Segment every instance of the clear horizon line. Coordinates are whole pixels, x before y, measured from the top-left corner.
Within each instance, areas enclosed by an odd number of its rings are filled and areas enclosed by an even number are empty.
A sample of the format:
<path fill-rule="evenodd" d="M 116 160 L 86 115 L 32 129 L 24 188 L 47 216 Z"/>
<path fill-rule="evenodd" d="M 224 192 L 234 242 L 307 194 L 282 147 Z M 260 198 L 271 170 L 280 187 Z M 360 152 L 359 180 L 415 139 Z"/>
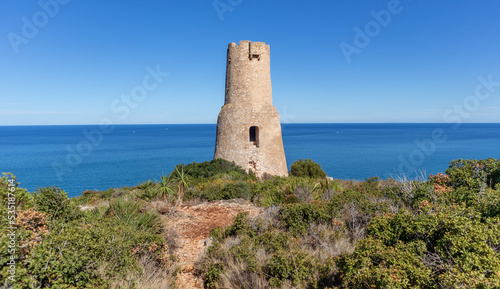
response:
<path fill-rule="evenodd" d="M 281 125 L 298 124 L 445 124 L 456 125 L 456 123 L 440 122 L 292 122 L 288 122 L 286 123 L 281 123 Z M 0 124 L 0 127 L 15 126 L 98 126 L 101 124 Z M 148 124 L 144 123 L 130 123 L 126 124 L 109 124 L 112 125 L 118 126 L 135 125 L 215 125 L 218 123 L 150 123 Z M 459 125 L 468 124 L 500 124 L 500 122 L 464 122 Z"/>

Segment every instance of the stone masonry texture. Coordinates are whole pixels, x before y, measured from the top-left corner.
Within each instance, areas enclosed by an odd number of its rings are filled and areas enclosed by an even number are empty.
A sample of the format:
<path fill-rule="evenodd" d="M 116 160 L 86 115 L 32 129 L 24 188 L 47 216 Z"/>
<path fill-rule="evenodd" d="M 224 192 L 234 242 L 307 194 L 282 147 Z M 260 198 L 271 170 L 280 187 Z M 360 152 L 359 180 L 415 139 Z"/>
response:
<path fill-rule="evenodd" d="M 278 112 L 272 103 L 272 90 L 270 72 L 270 47 L 263 42 L 240 41 L 239 45 L 232 43 L 228 44 L 227 56 L 225 102 L 218 116 L 215 152 L 214 159 L 220 158 L 232 161 L 247 170 L 252 170 L 259 178 L 266 174 L 284 176 L 288 175 L 282 139 L 281 126 Z"/>

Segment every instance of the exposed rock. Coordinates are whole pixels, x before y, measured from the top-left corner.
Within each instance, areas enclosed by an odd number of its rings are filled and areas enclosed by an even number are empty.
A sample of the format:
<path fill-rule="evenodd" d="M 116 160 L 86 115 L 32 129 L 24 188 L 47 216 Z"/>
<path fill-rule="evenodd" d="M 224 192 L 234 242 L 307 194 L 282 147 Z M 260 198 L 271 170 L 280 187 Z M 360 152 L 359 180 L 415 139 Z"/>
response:
<path fill-rule="evenodd" d="M 249 217 L 255 217 L 262 213 L 263 209 L 252 204 L 238 200 L 231 200 L 227 201 L 218 201 L 207 203 L 203 203 L 196 205 L 186 205 L 178 208 L 174 216 L 162 216 L 167 228 L 174 228 L 181 241 L 176 253 L 179 258 L 179 263 L 181 272 L 177 277 L 177 284 L 180 289 L 190 289 L 203 288 L 203 281 L 194 267 L 195 262 L 199 258 L 206 248 L 210 246 L 212 239 L 209 235 L 212 229 L 218 227 L 225 227 L 232 224 L 237 214 L 243 212 L 249 212 Z"/>

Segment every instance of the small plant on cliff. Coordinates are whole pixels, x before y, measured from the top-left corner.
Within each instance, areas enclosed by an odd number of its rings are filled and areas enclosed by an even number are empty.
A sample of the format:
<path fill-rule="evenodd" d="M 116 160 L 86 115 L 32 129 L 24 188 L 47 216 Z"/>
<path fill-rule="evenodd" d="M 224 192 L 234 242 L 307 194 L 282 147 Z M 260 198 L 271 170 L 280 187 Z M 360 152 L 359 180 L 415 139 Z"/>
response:
<path fill-rule="evenodd" d="M 185 170 L 185 168 L 183 165 L 179 169 L 178 165 L 175 169 L 175 172 L 171 173 L 172 181 L 177 182 L 178 190 L 178 197 L 173 208 L 171 212 L 174 213 L 179 203 L 183 196 L 184 189 L 188 186 L 188 182 L 190 178 L 188 174 Z"/>
<path fill-rule="evenodd" d="M 292 167 L 291 165 L 290 175 L 299 177 L 320 178 L 325 178 L 327 175 L 318 163 L 315 162 L 310 159 L 306 159 L 306 160 L 299 159 L 298 161 L 293 162 Z"/>

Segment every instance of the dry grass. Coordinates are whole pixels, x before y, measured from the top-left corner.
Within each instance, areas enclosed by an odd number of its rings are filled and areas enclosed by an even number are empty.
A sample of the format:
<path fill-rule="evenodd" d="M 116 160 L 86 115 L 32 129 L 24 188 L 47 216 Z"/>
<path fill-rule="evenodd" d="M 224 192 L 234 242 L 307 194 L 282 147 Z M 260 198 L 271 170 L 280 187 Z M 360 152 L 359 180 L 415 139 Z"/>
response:
<path fill-rule="evenodd" d="M 353 252 L 355 247 L 355 242 L 352 242 L 351 238 L 345 235 L 341 226 L 330 224 L 311 224 L 307 235 L 303 236 L 298 239 L 301 248 L 302 248 L 312 256 L 317 258 L 321 261 L 340 255 L 347 252 L 348 253 Z"/>
<path fill-rule="evenodd" d="M 176 288 L 176 275 L 179 270 L 176 258 L 175 253 L 179 247 L 179 237 L 174 229 L 170 228 L 163 231 L 161 236 L 165 239 L 166 245 L 162 249 L 162 256 L 159 260 L 157 256 L 153 256 L 153 251 L 144 255 L 139 258 L 138 263 L 140 271 L 130 275 L 125 279 L 114 280 L 110 287 L 115 288 L 153 289 L 161 289 Z"/>
<path fill-rule="evenodd" d="M 351 239 L 353 243 L 355 243 L 364 237 L 368 222 L 369 222 L 369 216 L 365 215 L 355 204 L 349 203 L 344 205 L 344 207 L 341 213 L 341 217 L 345 224 L 350 234 Z"/>
<path fill-rule="evenodd" d="M 206 256 L 202 255 L 196 264 L 197 268 L 201 268 L 202 262 L 211 261 L 222 261 L 224 264 L 224 273 L 221 274 L 220 279 L 215 288 L 220 289 L 245 289 L 249 288 L 254 289 L 277 288 L 272 286 L 271 286 L 264 273 L 260 272 L 253 272 L 248 269 L 246 263 L 233 257 L 229 252 L 231 247 L 238 245 L 241 240 L 239 237 L 230 237 L 222 245 L 222 250 L 227 253 L 222 260 L 214 260 L 206 259 Z M 271 258 L 273 256 L 262 247 L 256 247 L 258 248 L 253 248 L 257 262 L 257 267 L 265 266 Z M 287 288 L 294 289 L 303 288 L 299 286 L 294 286 L 291 282 L 287 281 L 280 287 L 284 289 Z"/>
<path fill-rule="evenodd" d="M 249 243 L 247 237 L 239 236 L 226 238 L 221 245 L 219 254 L 214 257 L 201 257 L 198 264 L 224 264 L 224 268 L 221 273 L 215 288 L 275 288 L 276 276 L 269 276 L 270 260 L 276 260 L 276 254 L 289 255 L 287 250 L 291 250 L 305 254 L 312 264 L 328 264 L 336 257 L 354 252 L 357 243 L 365 237 L 368 224 L 374 215 L 353 201 L 345 203 L 338 212 L 337 219 L 327 222 L 310 223 L 305 235 L 293 236 L 283 229 L 279 214 L 281 206 L 271 206 L 265 209 L 259 217 L 248 221 L 251 233 L 258 236 L 265 233 L 280 234 L 284 233 L 289 236 L 285 251 L 280 253 L 269 249 L 268 245 Z M 357 189 L 361 184 L 356 181 L 336 181 L 334 182 L 319 183 L 318 187 L 303 183 L 297 185 L 293 190 L 294 194 L 301 203 L 309 203 L 318 198 L 325 202 L 331 201 L 333 196 L 349 189 Z M 283 282 L 281 288 L 301 288 L 305 286 L 334 286 L 336 272 L 335 266 L 325 267 L 318 266 L 310 269 L 309 275 L 304 283 L 292 285 L 290 279 L 279 277 Z M 397 213 L 402 204 L 388 197 L 370 195 L 365 199 L 376 208 L 381 208 L 391 213 Z M 406 196 L 410 197 L 418 187 L 419 181 L 413 181 L 407 180 L 398 190 L 404 191 Z M 376 190 L 392 188 L 398 184 L 395 180 L 378 181 Z M 248 258 L 237 253 L 243 244 L 242 239 L 255 258 Z M 249 265 L 257 269 L 250 270 Z M 316 194 L 319 187 L 320 194 Z M 327 268 L 328 272 L 322 271 Z"/>
<path fill-rule="evenodd" d="M 234 254 L 232 248 L 239 245 L 242 240 L 243 236 L 235 236 L 225 239 L 221 246 L 221 250 L 222 254 L 217 257 L 209 257 L 205 254 L 201 255 L 196 264 L 196 270 L 202 271 L 203 264 L 207 264 L 224 263 L 224 269 L 215 288 L 249 288 L 253 289 L 268 288 L 278 288 L 269 284 L 268 277 L 262 268 L 266 268 L 275 253 L 267 251 L 265 247 L 261 245 L 252 245 L 251 252 L 253 252 L 256 261 L 255 268 L 260 268 L 255 271 L 249 270 L 246 261 L 237 258 Z M 327 262 L 334 257 L 339 256 L 344 253 L 350 253 L 354 251 L 356 242 L 353 239 L 346 231 L 345 227 L 341 221 L 336 221 L 330 224 L 311 224 L 307 234 L 294 239 L 290 238 L 290 245 L 321 263 Z M 270 231 L 279 232 L 278 221 L 278 213 L 281 206 L 270 206 L 258 217 L 248 222 L 255 234 L 259 234 Z M 290 280 L 285 280 L 280 288 L 303 288 L 304 284 L 292 284 Z M 358 211 L 351 210 L 351 217 L 356 218 Z M 319 273 L 315 272 L 311 278 L 315 279 L 319 278 Z M 333 276 L 334 271 L 328 273 Z M 364 229 L 360 229 L 364 234 Z"/>
<path fill-rule="evenodd" d="M 242 262 L 236 260 L 230 259 L 227 264 L 227 268 L 225 272 L 221 277 L 220 284 L 220 288 L 231 288 L 240 289 L 249 288 L 260 289 L 269 288 L 269 285 L 266 279 L 262 276 L 260 276 L 256 273 L 246 271 L 246 265 Z"/>
<path fill-rule="evenodd" d="M 175 282 L 176 278 L 175 276 L 177 268 L 175 266 L 165 267 L 158 264 L 151 255 L 148 254 L 143 256 L 138 260 L 141 270 L 142 271 L 131 275 L 125 280 L 116 280 L 111 284 L 111 288 L 117 288 L 152 289 L 161 289 L 176 288 Z"/>
<path fill-rule="evenodd" d="M 314 199 L 314 197 L 315 187 L 312 187 L 307 185 L 302 187 L 302 186 L 295 188 L 294 193 L 294 194 L 298 199 L 300 201 L 306 203 L 311 203 Z"/>
<path fill-rule="evenodd" d="M 399 189 L 402 194 L 402 197 L 405 199 L 410 200 L 414 198 L 414 194 L 416 190 L 419 186 L 420 182 L 428 180 L 427 179 L 425 172 L 421 171 L 419 172 L 415 172 L 416 176 L 415 180 L 409 178 L 405 175 L 398 175 L 394 178 Z"/>
<path fill-rule="evenodd" d="M 321 198 L 321 200 L 325 202 L 329 202 L 334 195 L 337 194 L 337 191 L 333 189 L 329 188 L 327 189 L 325 189 L 323 193 L 320 198 Z"/>

